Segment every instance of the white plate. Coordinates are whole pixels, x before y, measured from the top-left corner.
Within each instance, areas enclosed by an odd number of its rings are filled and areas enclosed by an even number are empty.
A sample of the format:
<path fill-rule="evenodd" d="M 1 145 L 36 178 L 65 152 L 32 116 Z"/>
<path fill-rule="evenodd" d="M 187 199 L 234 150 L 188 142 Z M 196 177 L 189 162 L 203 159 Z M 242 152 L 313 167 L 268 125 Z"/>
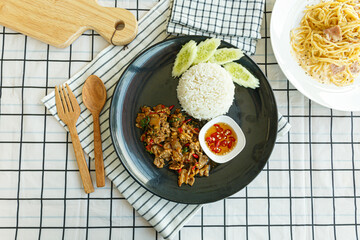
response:
<path fill-rule="evenodd" d="M 300 67 L 295 58 L 291 53 L 290 38 L 290 30 L 299 26 L 300 21 L 303 16 L 306 5 L 314 4 L 320 2 L 320 0 L 277 0 L 273 8 L 270 26 L 271 42 L 275 56 L 280 67 L 290 82 L 304 95 L 314 101 L 324 106 L 338 110 L 347 111 L 360 111 L 360 78 L 355 79 L 354 84 L 350 86 L 342 87 L 338 87 L 334 85 L 326 85 L 318 82 L 305 73 L 305 71 Z"/>

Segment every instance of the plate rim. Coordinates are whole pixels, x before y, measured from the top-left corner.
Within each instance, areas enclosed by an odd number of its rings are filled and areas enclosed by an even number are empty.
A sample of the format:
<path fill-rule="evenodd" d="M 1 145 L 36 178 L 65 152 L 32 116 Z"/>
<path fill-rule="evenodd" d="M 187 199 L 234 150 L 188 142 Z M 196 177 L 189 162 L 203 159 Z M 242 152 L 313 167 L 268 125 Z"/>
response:
<path fill-rule="evenodd" d="M 130 61 L 128 65 L 124 70 L 115 86 L 113 94 L 111 98 L 110 106 L 109 119 L 110 136 L 116 153 L 122 165 L 129 175 L 142 187 L 156 196 L 174 202 L 184 204 L 205 204 L 215 202 L 226 198 L 242 190 L 249 184 L 261 173 L 268 162 L 273 151 L 275 147 L 278 131 L 278 109 L 276 100 L 274 92 L 268 79 L 257 63 L 249 56 L 245 52 L 244 55 L 250 62 L 256 66 L 261 73 L 265 79 L 271 91 L 269 92 L 274 100 L 273 104 L 274 104 L 276 111 L 275 113 L 276 117 L 275 125 L 276 123 L 276 130 L 274 140 L 272 144 L 269 156 L 261 167 L 261 170 L 256 173 L 248 184 L 247 184 L 242 188 L 238 189 L 234 192 L 224 197 L 217 198 L 207 201 L 183 201 L 171 199 L 165 196 L 163 196 L 153 191 L 141 182 L 141 180 L 134 176 L 126 164 L 123 163 L 122 157 L 124 157 L 121 149 L 116 148 L 114 143 L 115 133 L 113 133 L 112 118 L 114 108 L 113 104 L 114 100 L 113 96 L 118 88 L 122 78 L 124 74 L 131 66 L 134 62 L 144 54 L 149 51 L 153 48 L 159 45 L 169 41 L 173 41 L 177 39 L 196 38 L 210 38 L 212 37 L 197 35 L 187 35 L 183 36 L 178 36 L 165 39 L 157 43 L 150 46 L 139 53 Z M 231 47 L 239 49 L 239 48 L 223 40 L 220 41 L 227 43 Z"/>

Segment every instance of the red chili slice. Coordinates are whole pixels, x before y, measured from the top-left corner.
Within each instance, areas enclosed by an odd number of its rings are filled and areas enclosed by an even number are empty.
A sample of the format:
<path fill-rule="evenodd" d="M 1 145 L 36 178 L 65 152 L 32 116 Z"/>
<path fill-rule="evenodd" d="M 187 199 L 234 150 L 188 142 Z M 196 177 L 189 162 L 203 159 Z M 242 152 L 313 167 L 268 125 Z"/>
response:
<path fill-rule="evenodd" d="M 230 150 L 231 148 L 233 143 L 234 142 L 230 141 L 227 146 Z"/>
<path fill-rule="evenodd" d="M 199 128 L 194 128 L 195 131 L 198 132 L 200 131 Z"/>
<path fill-rule="evenodd" d="M 196 154 L 193 154 L 193 157 L 197 159 L 200 157 Z"/>
<path fill-rule="evenodd" d="M 215 142 L 215 138 L 210 136 L 206 138 L 206 140 L 208 143 L 212 143 Z"/>
<path fill-rule="evenodd" d="M 142 143 L 145 139 L 145 135 L 142 135 L 140 139 Z"/>
<path fill-rule="evenodd" d="M 155 141 L 153 139 L 150 139 L 149 143 L 151 144 Z"/>
<path fill-rule="evenodd" d="M 229 129 L 226 129 L 224 133 L 224 135 L 231 135 L 232 133 L 233 132 Z"/>
<path fill-rule="evenodd" d="M 215 153 L 220 153 L 221 152 L 221 148 L 215 147 L 214 150 Z"/>
<path fill-rule="evenodd" d="M 178 173 L 181 173 L 181 169 L 182 171 L 181 167 L 178 171 Z"/>
<path fill-rule="evenodd" d="M 233 137 L 229 137 L 229 139 L 231 142 L 235 142 L 237 140 Z"/>
<path fill-rule="evenodd" d="M 183 146 L 186 147 L 187 147 L 191 144 L 187 143 Z"/>
<path fill-rule="evenodd" d="M 161 106 L 164 110 L 165 107 L 166 106 L 162 104 Z"/>
<path fill-rule="evenodd" d="M 178 130 L 181 134 L 183 131 L 183 129 L 182 128 L 178 128 Z"/>
<path fill-rule="evenodd" d="M 148 151 L 152 151 L 151 150 L 152 145 L 147 145 L 146 148 Z"/>
<path fill-rule="evenodd" d="M 188 119 L 186 120 L 185 120 L 181 123 L 184 124 L 190 122 L 192 119 Z"/>
<path fill-rule="evenodd" d="M 214 138 L 215 140 L 217 137 L 218 133 L 216 131 L 214 134 L 213 132 L 210 136 Z"/>
<path fill-rule="evenodd" d="M 217 132 L 222 132 L 223 130 L 218 124 L 214 124 L 215 128 L 216 128 Z"/>
<path fill-rule="evenodd" d="M 169 108 L 169 110 L 172 110 L 174 107 L 174 105 L 171 105 Z"/>
<path fill-rule="evenodd" d="M 223 140 L 222 142 L 221 140 L 220 146 L 224 147 L 228 146 L 229 141 Z"/>
<path fill-rule="evenodd" d="M 215 143 L 215 146 L 217 149 L 220 145 L 220 141 L 218 139 Z"/>
<path fill-rule="evenodd" d="M 213 146 L 210 146 L 210 150 L 214 152 L 214 150 L 215 146 L 211 145 Z"/>

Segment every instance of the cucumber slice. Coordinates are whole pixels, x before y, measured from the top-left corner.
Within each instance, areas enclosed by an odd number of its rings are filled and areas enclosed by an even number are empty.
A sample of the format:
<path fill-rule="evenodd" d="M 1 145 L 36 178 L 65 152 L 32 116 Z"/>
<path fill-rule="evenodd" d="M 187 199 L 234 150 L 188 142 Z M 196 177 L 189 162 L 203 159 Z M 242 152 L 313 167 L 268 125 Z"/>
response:
<path fill-rule="evenodd" d="M 229 72 L 232 77 L 233 81 L 241 86 L 254 89 L 258 87 L 259 87 L 259 80 L 255 77 L 244 67 L 240 64 L 233 62 L 224 65 L 224 68 Z"/>
<path fill-rule="evenodd" d="M 216 50 L 214 54 L 209 60 L 209 62 L 214 63 L 216 63 L 222 65 L 239 59 L 243 56 L 244 56 L 243 52 L 239 49 L 231 48 L 223 48 Z"/>
<path fill-rule="evenodd" d="M 197 55 L 193 63 L 194 64 L 196 64 L 208 61 L 214 54 L 219 45 L 220 45 L 221 41 L 220 39 L 212 38 L 211 39 L 207 39 L 204 41 L 200 42 L 198 46 L 196 47 L 198 48 Z"/>
<path fill-rule="evenodd" d="M 177 55 L 175 61 L 172 72 L 173 77 L 177 77 L 179 76 L 189 68 L 192 64 L 195 58 L 196 58 L 197 50 L 196 42 L 192 40 L 189 41 L 189 42 L 184 45 L 183 46 Z"/>

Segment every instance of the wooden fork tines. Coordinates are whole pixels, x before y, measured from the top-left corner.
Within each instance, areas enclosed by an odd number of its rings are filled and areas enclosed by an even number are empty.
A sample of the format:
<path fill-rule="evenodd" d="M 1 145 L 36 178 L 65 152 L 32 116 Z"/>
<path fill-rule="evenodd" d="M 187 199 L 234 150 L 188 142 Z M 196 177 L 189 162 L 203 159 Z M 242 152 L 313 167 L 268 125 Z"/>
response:
<path fill-rule="evenodd" d="M 79 105 L 75 97 L 67 83 L 66 86 L 66 91 L 64 86 L 55 87 L 55 96 L 56 106 L 59 118 L 68 126 L 71 136 L 72 142 L 82 181 L 85 192 L 88 193 L 94 192 L 94 188 L 91 179 L 90 175 L 80 142 L 76 127 L 76 123 L 80 115 L 81 110 Z"/>

